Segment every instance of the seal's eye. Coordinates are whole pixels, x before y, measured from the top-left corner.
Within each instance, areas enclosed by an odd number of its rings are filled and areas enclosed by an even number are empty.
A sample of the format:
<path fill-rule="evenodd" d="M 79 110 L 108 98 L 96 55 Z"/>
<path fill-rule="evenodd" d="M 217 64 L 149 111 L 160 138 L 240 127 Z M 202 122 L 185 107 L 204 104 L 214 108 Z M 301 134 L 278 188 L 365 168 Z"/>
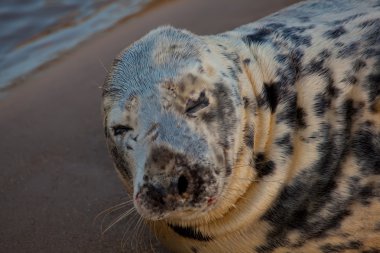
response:
<path fill-rule="evenodd" d="M 187 102 L 185 112 L 186 114 L 190 114 L 190 115 L 208 106 L 209 104 L 209 100 L 206 96 L 205 91 L 202 91 L 199 96 L 197 100 L 195 100 L 189 99 Z"/>
<path fill-rule="evenodd" d="M 122 125 L 117 125 L 113 127 L 112 126 L 114 136 L 124 135 L 126 133 L 133 130 L 131 127 Z"/>

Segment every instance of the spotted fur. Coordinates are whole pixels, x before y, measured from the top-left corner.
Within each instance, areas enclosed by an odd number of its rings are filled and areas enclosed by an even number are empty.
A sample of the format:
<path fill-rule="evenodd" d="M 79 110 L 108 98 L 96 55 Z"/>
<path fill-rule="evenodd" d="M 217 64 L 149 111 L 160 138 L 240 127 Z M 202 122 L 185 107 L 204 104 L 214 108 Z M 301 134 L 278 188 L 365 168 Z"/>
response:
<path fill-rule="evenodd" d="M 156 29 L 129 47 L 118 56 L 104 85 L 103 100 L 105 131 L 109 148 L 117 169 L 133 198 L 137 210 L 150 224 L 165 245 L 174 252 L 204 253 L 215 252 L 255 252 L 259 253 L 280 252 L 380 252 L 380 1 L 331 0 L 302 2 L 258 21 L 221 34 L 210 36 L 199 36 L 167 26 Z"/>

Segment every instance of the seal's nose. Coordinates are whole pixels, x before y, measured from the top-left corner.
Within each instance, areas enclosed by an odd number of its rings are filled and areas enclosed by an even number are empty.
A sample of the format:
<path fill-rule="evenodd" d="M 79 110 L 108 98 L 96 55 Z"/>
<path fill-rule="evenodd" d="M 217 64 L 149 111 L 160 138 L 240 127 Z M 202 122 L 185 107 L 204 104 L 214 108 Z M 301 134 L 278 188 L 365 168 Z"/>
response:
<path fill-rule="evenodd" d="M 207 202 L 211 195 L 215 194 L 213 190 L 216 186 L 212 173 L 209 169 L 197 163 L 181 152 L 181 151 L 165 145 L 156 145 L 150 151 L 144 166 L 144 174 L 139 178 L 142 180 L 137 183 L 136 192 L 136 204 L 143 215 L 151 218 L 153 214 L 159 216 L 165 213 L 169 213 L 173 211 L 182 210 L 196 206 L 207 206 Z"/>
<path fill-rule="evenodd" d="M 136 194 L 136 200 L 139 205 L 142 202 L 149 203 L 149 206 L 161 209 L 173 209 L 178 206 L 185 203 L 188 198 L 189 189 L 190 179 L 187 175 L 180 175 L 176 180 L 172 180 L 170 184 L 166 185 L 161 182 L 148 182 L 142 187 L 141 191 Z"/>
<path fill-rule="evenodd" d="M 178 193 L 181 195 L 186 192 L 186 191 L 188 187 L 188 183 L 189 183 L 187 179 L 184 175 L 182 175 L 178 178 L 177 187 Z"/>

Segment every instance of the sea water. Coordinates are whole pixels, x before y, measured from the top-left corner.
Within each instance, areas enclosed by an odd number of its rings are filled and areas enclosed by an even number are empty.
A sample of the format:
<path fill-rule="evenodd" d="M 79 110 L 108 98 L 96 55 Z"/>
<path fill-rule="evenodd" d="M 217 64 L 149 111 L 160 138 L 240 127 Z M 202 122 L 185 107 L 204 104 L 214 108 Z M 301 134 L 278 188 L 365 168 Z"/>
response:
<path fill-rule="evenodd" d="M 0 0 L 0 90 L 8 86 L 16 79 L 23 76 L 63 53 L 97 32 L 104 30 L 110 27 L 120 20 L 141 10 L 146 4 L 153 0 Z"/>

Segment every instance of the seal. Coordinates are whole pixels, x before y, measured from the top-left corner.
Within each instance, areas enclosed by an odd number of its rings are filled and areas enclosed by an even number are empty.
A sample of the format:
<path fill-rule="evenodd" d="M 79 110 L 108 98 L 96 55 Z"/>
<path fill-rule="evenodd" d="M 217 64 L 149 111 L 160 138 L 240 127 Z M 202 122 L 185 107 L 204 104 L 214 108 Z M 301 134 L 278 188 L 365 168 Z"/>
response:
<path fill-rule="evenodd" d="M 115 60 L 103 88 L 104 127 L 108 146 L 116 168 L 131 195 L 138 213 L 147 221 L 163 243 L 173 252 L 201 253 L 220 252 L 380 252 L 380 2 L 376 0 L 359 1 L 347 0 L 302 2 L 255 22 L 218 35 L 198 36 L 187 31 L 165 26 L 152 31 L 122 52 Z"/>

